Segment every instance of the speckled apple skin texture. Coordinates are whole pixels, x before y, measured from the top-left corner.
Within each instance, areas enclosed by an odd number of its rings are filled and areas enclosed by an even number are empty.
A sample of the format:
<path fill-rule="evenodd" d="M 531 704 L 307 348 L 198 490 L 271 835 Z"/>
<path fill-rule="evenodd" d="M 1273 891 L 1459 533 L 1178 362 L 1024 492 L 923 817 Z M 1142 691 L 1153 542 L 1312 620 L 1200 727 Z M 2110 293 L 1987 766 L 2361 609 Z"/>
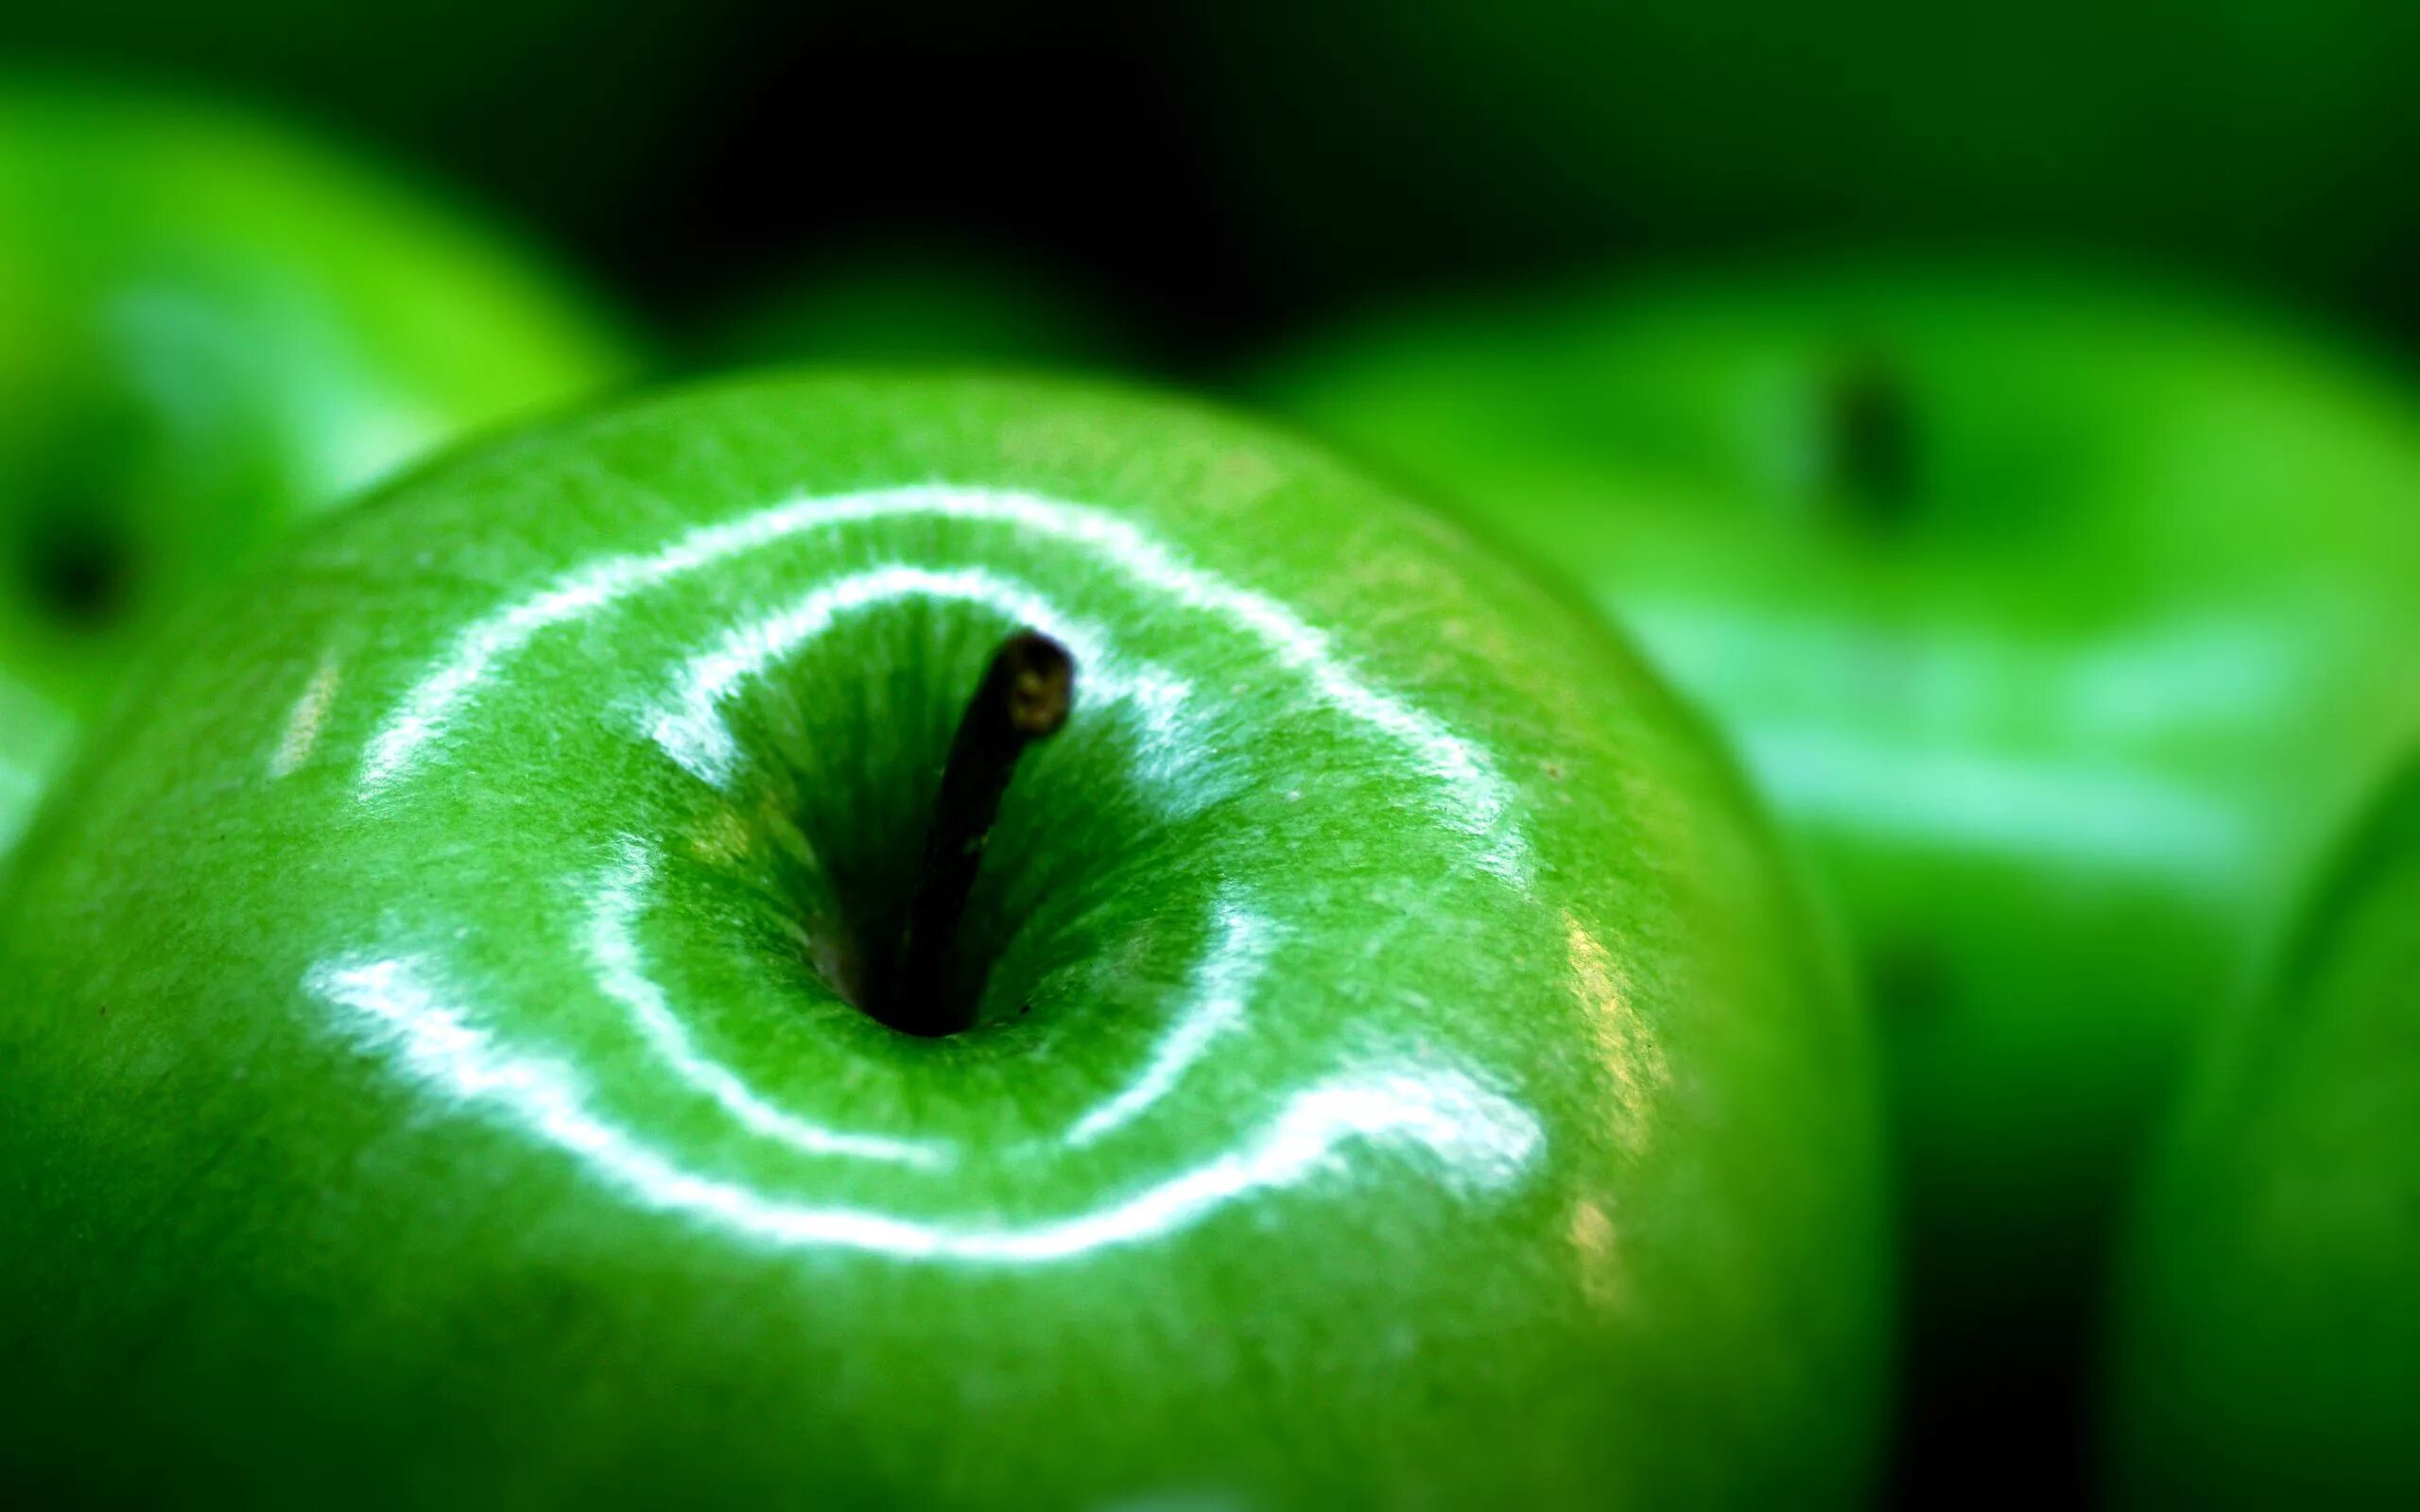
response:
<path fill-rule="evenodd" d="M 875 1502 L 894 1505 L 1848 1503 L 1864 1489 L 1886 1387 L 1889 1272 L 1868 1033 L 1727 759 L 1618 643 L 1466 538 L 1288 439 L 1175 403 L 1076 387 L 803 379 L 731 384 L 644 403 L 465 455 L 320 527 L 147 679 L 29 836 L 0 936 L 10 1115 L 0 1123 L 0 1316 L 9 1320 L 6 1452 L 18 1480 L 114 1493 L 172 1486 L 268 1502 Z M 1011 787 L 966 927 L 996 959 L 971 1032 L 923 1041 L 882 1028 L 831 988 L 848 911 L 898 886 L 953 722 L 994 643 L 1026 623 L 1079 658 L 1077 713 Z"/>
<path fill-rule="evenodd" d="M 520 250 L 370 167 L 233 112 L 124 90 L 0 78 L 0 850 L 5 850 L 136 649 L 205 586 L 234 570 L 302 516 L 328 507 L 434 447 L 486 425 L 564 404 L 618 379 L 633 361 L 608 323 Z M 61 558 L 86 562 L 100 580 L 89 604 L 61 603 L 54 581 Z"/>
<path fill-rule="evenodd" d="M 1884 1022 L 1890 1091 L 1909 1177 L 1922 1325 L 1968 1369 L 1961 1336 L 1997 1327 L 2034 1342 L 2079 1333 L 2124 1185 L 2194 1032 L 2252 986 L 2252 965 L 2341 827 L 2420 725 L 2420 423 L 2405 392 L 2353 355 L 2227 307 L 2037 270 L 1837 267 L 1685 283 L 1443 315 L 1306 349 L 1262 379 L 1282 407 L 1580 585 L 1720 726 L 1838 893 Z M 1826 394 L 1843 371 L 1882 372 L 1905 399 L 1906 486 L 1896 498 L 1859 498 L 1840 479 Z"/>
<path fill-rule="evenodd" d="M 2420 763 L 2413 764 L 2377 809 L 2316 895 L 2270 995 L 2216 1034 L 2139 1211 L 2118 1320 L 2112 1460 L 2118 1505 L 2408 1507 L 2420 1503 Z"/>

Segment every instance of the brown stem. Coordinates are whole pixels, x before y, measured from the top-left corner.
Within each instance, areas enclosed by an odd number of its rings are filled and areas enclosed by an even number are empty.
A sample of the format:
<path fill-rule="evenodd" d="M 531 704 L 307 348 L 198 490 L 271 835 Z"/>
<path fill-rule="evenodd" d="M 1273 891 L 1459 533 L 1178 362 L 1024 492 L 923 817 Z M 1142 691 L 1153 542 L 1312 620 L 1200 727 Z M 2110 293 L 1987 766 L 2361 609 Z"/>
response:
<path fill-rule="evenodd" d="M 1074 662 L 1063 644 L 1028 628 L 1011 636 L 1000 645 L 956 730 L 924 844 L 920 869 L 887 988 L 878 997 L 883 1020 L 901 1031 L 923 1036 L 949 1035 L 969 1026 L 975 1005 L 971 995 L 951 994 L 950 968 L 956 936 L 1004 796 L 1027 746 L 1056 733 L 1069 717 L 1074 693 Z"/>

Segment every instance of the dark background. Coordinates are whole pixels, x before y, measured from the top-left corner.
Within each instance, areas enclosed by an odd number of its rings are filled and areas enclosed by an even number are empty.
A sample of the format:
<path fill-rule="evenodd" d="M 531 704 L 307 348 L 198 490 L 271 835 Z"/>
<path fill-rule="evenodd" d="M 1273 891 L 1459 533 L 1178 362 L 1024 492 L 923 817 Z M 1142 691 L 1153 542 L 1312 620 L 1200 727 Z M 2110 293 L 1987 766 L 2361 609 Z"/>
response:
<path fill-rule="evenodd" d="M 1880 0 L 1806 7 L 1772 0 L 1173 0 L 1158 5 L 672 1 L 398 0 L 337 8 L 296 0 L 63 0 L 0 10 L 0 55 L 12 64 L 133 71 L 269 103 L 351 137 L 519 220 L 656 319 L 677 321 L 856 248 L 922 246 L 945 258 L 1004 260 L 1080 295 L 1121 329 L 1128 361 L 1196 373 L 1325 315 L 1491 282 L 1837 247 L 2078 253 L 2236 286 L 2403 340 L 2420 324 L 2420 123 L 2405 99 L 2420 71 L 2420 7 L 2399 0 L 1941 7 Z"/>

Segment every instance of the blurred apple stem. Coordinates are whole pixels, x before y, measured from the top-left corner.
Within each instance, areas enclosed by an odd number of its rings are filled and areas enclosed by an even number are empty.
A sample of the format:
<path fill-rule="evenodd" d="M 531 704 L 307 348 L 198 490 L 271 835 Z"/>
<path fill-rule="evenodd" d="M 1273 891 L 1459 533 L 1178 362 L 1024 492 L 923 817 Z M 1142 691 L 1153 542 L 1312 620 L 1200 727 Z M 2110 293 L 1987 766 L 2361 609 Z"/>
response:
<path fill-rule="evenodd" d="M 971 996 L 950 992 L 953 944 L 1006 791 L 1028 745 L 1057 733 L 1070 714 L 1074 690 L 1074 661 L 1063 644 L 1036 631 L 1024 628 L 999 646 L 957 728 L 943 770 L 904 929 L 879 1016 L 893 1028 L 922 1036 L 946 1035 L 968 1027 L 975 1005 Z"/>
<path fill-rule="evenodd" d="M 1827 393 L 1830 474 L 1833 486 L 1858 508 L 1881 521 L 1894 518 L 1910 504 L 1914 490 L 1916 463 L 1913 421 L 1905 386 L 1888 365 L 1870 355 L 1848 360 L 1834 373 Z"/>

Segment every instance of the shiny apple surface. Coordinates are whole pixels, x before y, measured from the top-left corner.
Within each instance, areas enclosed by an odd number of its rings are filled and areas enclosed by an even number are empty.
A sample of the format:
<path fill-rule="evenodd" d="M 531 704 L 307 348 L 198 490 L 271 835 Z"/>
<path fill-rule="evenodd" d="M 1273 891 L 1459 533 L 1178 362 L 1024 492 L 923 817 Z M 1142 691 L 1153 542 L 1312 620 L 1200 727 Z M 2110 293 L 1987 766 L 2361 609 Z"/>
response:
<path fill-rule="evenodd" d="M 112 1493 L 177 1482 L 269 1502 L 326 1498 L 1050 1504 L 1849 1503 L 1865 1486 L 1889 1366 L 1889 1264 L 1869 1041 L 1836 962 L 1725 756 L 1615 638 L 1462 536 L 1290 439 L 1177 403 L 1076 387 L 799 378 L 734 383 L 646 402 L 468 453 L 321 526 L 247 587 L 95 747 L 31 834 L 0 941 L 13 1115 L 0 1126 L 0 1306 L 18 1322 L 10 1410 L 20 1474 Z M 850 1000 L 908 882 L 942 747 L 992 647 L 1021 626 L 1055 636 L 1077 660 L 1075 717 L 1027 758 L 994 832 L 959 944 L 977 964 L 974 1028 L 930 1040 L 888 1030 Z"/>

